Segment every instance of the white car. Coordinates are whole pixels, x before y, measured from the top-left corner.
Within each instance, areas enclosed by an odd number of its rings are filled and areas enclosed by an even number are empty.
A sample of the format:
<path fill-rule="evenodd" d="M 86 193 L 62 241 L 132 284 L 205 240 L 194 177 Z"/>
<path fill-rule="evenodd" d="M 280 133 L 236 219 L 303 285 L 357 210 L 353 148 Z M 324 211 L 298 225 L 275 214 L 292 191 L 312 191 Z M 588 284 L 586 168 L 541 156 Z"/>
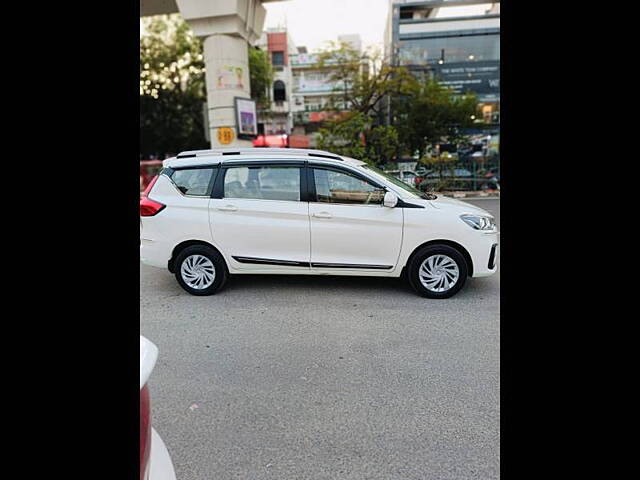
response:
<path fill-rule="evenodd" d="M 151 424 L 151 413 L 150 396 L 147 382 L 157 360 L 158 350 L 154 344 L 144 337 L 140 335 L 140 480 L 176 480 L 174 469 L 167 449 L 161 438 Z"/>
<path fill-rule="evenodd" d="M 170 270 L 188 293 L 206 296 L 217 291 L 231 274 L 283 274 L 405 277 L 419 294 L 432 298 L 448 298 L 460 290 L 468 277 L 485 277 L 497 271 L 499 235 L 493 216 L 483 209 L 443 196 L 424 193 L 361 161 L 317 150 L 279 149 L 242 149 L 237 148 L 185 152 L 163 162 L 164 168 L 140 197 L 141 231 L 141 261 L 146 264 Z"/>

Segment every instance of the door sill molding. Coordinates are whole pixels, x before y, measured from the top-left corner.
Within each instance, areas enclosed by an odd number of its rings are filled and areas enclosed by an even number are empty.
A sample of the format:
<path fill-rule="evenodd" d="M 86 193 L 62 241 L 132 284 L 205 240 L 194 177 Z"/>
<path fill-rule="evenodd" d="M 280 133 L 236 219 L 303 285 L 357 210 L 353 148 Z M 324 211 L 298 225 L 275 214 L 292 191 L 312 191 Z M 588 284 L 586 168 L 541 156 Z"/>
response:
<path fill-rule="evenodd" d="M 356 269 L 364 269 L 387 270 L 391 270 L 394 266 L 382 265 L 356 264 L 329 263 L 319 263 L 315 262 L 310 264 L 312 268 L 333 268 Z"/>
<path fill-rule="evenodd" d="M 247 264 L 253 264 L 279 266 L 287 266 L 313 268 L 344 269 L 363 269 L 386 270 L 392 270 L 394 266 L 386 265 L 354 264 L 334 263 L 304 262 L 285 260 L 271 259 L 254 257 L 232 256 L 233 259 L 240 263 Z"/>

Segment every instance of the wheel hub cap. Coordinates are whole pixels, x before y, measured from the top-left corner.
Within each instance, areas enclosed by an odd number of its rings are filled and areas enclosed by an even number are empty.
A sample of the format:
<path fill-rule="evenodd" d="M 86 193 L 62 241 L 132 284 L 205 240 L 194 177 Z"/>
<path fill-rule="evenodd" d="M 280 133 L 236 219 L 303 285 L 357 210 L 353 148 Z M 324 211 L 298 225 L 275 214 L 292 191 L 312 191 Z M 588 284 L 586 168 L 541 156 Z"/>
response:
<path fill-rule="evenodd" d="M 181 271 L 181 276 L 184 282 L 190 287 L 198 290 L 207 288 L 211 286 L 215 279 L 215 268 L 212 262 L 205 256 L 196 254 L 188 257 L 182 262 Z"/>
<path fill-rule="evenodd" d="M 422 262 L 419 271 L 419 277 L 422 284 L 426 289 L 435 292 L 444 292 L 450 289 L 457 283 L 460 274 L 458 266 L 455 261 L 446 255 L 438 254 L 429 257 Z"/>

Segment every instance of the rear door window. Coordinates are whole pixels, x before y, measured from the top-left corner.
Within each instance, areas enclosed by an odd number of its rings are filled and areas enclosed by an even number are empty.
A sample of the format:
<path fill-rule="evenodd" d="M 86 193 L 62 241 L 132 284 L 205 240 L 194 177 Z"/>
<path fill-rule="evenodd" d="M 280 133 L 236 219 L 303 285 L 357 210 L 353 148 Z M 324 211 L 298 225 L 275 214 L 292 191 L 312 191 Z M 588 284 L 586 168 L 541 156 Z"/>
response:
<path fill-rule="evenodd" d="M 237 198 L 271 200 L 300 201 L 301 169 L 297 166 L 259 166 L 253 167 L 240 166 L 227 168 L 224 180 L 224 198 Z"/>

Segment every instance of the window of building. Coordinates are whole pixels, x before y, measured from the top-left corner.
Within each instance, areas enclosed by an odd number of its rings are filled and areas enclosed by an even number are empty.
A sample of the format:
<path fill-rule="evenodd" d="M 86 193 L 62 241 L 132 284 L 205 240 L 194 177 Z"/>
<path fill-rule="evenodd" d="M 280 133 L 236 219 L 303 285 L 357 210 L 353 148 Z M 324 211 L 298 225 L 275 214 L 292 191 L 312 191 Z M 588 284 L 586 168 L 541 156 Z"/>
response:
<path fill-rule="evenodd" d="M 286 90 L 285 83 L 281 80 L 277 80 L 274 82 L 273 91 L 273 99 L 277 102 L 286 101 Z"/>
<path fill-rule="evenodd" d="M 260 167 L 232 167 L 227 169 L 224 181 L 224 198 L 232 198 L 300 201 L 300 168 L 283 166 L 262 166 Z"/>
<path fill-rule="evenodd" d="M 382 204 L 385 191 L 365 181 L 349 174 L 331 170 L 319 169 L 314 169 L 314 174 L 317 198 L 318 202 L 328 203 L 351 204 L 361 204 L 365 205 L 374 204 Z"/>
<path fill-rule="evenodd" d="M 272 54 L 272 65 L 277 66 L 283 66 L 284 64 L 284 52 L 282 51 L 273 51 Z"/>
<path fill-rule="evenodd" d="M 434 8 L 430 8 L 422 6 L 406 6 L 404 7 L 400 7 L 400 19 L 421 19 L 428 18 Z"/>
<path fill-rule="evenodd" d="M 176 186 L 183 194 L 193 196 L 209 196 L 210 192 L 209 188 L 214 170 L 214 168 L 195 168 L 193 169 L 187 169 L 175 170 L 170 177 L 173 182 Z"/>
<path fill-rule="evenodd" d="M 444 49 L 444 63 L 450 63 L 493 60 L 500 60 L 500 34 L 492 34 L 488 35 L 479 35 L 421 39 L 417 40 L 408 40 L 402 41 L 399 50 L 400 65 L 424 65 L 428 63 L 437 63 L 440 59 Z"/>

